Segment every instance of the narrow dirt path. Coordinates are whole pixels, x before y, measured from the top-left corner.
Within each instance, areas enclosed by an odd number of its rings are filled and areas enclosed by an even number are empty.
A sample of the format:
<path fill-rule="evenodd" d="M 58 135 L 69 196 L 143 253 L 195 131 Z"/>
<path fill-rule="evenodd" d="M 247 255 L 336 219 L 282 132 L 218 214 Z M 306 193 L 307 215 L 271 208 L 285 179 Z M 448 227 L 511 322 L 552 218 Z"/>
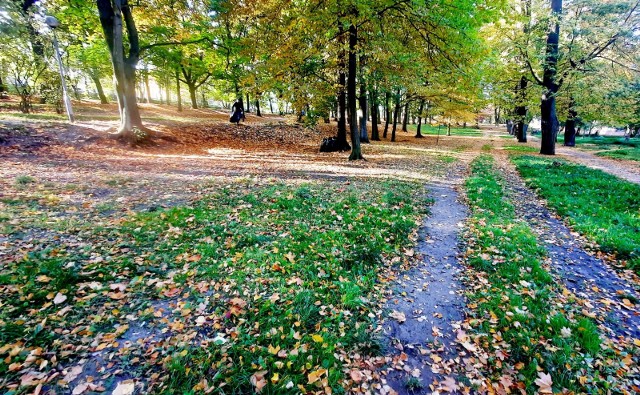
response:
<path fill-rule="evenodd" d="M 560 219 L 544 206 L 534 192 L 527 188 L 523 181 L 510 164 L 506 157 L 498 157 L 498 162 L 506 181 L 506 187 L 516 205 L 516 213 L 526 220 L 537 234 L 539 242 L 548 252 L 553 273 L 564 285 L 567 289 L 580 298 L 583 306 L 583 314 L 595 319 L 606 329 L 608 336 L 613 337 L 619 336 L 640 338 L 640 309 L 632 301 L 640 300 L 637 277 L 630 271 L 616 272 L 607 263 L 585 250 L 583 239 L 564 224 Z"/>
<path fill-rule="evenodd" d="M 447 377 L 453 373 L 455 368 L 454 359 L 458 352 L 454 333 L 464 317 L 465 299 L 461 291 L 462 286 L 457 278 L 462 268 L 458 261 L 458 234 L 467 215 L 467 208 L 458 201 L 459 194 L 451 183 L 437 183 L 429 185 L 430 197 L 434 200 L 430 216 L 426 218 L 419 231 L 419 240 L 416 250 L 422 257 L 422 264 L 405 273 L 398 281 L 386 306 L 392 315 L 383 325 L 384 333 L 391 347 L 396 349 L 396 357 L 386 376 L 387 385 L 399 394 L 429 394 L 446 384 Z M 407 321 L 401 322 L 403 316 Z"/>

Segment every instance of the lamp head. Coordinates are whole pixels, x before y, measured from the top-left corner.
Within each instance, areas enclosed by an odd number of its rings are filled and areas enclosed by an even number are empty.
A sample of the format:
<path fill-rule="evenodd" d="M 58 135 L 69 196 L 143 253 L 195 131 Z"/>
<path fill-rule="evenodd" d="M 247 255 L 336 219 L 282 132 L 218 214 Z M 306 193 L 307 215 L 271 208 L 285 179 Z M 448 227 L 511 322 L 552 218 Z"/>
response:
<path fill-rule="evenodd" d="M 45 18 L 45 22 L 50 28 L 54 29 L 60 26 L 60 23 L 58 19 L 53 16 L 46 16 Z"/>

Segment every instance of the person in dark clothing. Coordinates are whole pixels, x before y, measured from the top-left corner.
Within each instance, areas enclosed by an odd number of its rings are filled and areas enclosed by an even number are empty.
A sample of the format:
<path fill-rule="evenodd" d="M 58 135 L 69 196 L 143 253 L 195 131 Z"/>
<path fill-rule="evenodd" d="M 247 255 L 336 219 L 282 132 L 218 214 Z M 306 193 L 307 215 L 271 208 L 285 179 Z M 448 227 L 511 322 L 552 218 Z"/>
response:
<path fill-rule="evenodd" d="M 239 126 L 240 120 L 245 120 L 244 112 L 242 106 L 238 100 L 236 100 L 233 105 L 232 108 L 232 113 L 230 118 L 230 122 L 233 123 L 237 123 Z"/>

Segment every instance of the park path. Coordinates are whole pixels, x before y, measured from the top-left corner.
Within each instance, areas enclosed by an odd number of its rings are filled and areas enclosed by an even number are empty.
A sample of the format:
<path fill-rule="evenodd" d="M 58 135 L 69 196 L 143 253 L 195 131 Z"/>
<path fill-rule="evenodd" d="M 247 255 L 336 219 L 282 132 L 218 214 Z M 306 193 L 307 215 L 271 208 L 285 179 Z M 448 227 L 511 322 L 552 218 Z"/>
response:
<path fill-rule="evenodd" d="M 383 323 L 383 331 L 389 347 L 396 355 L 386 374 L 386 388 L 392 388 L 385 393 L 411 394 L 429 394 L 434 391 L 446 389 L 447 383 L 451 383 L 456 366 L 454 359 L 459 353 L 455 333 L 464 317 L 465 300 L 458 277 L 463 269 L 458 260 L 458 235 L 467 216 L 467 208 L 459 200 L 459 194 L 455 189 L 462 179 L 458 176 L 448 182 L 441 181 L 429 185 L 429 196 L 435 201 L 430 208 L 431 214 L 424 221 L 419 231 L 419 241 L 415 249 L 422 257 L 420 264 L 404 274 L 398 279 L 386 305 L 390 317 Z"/>
<path fill-rule="evenodd" d="M 626 337 L 640 338 L 640 310 L 631 301 L 640 299 L 637 277 L 630 270 L 615 272 L 606 262 L 584 248 L 585 240 L 565 225 L 562 220 L 545 207 L 535 193 L 528 188 L 505 156 L 499 155 L 497 159 L 501 170 L 505 178 L 507 191 L 511 196 L 512 201 L 517 202 L 515 207 L 517 215 L 525 219 L 536 233 L 540 244 L 547 250 L 551 263 L 551 273 L 562 282 L 565 287 L 579 298 L 583 308 L 583 314 L 597 320 L 609 338 Z"/>
<path fill-rule="evenodd" d="M 597 169 L 608 173 L 633 183 L 640 184 L 640 164 L 633 165 L 633 162 L 629 161 L 619 161 L 597 156 L 590 152 L 585 151 L 570 147 L 558 146 L 556 149 L 556 153 L 572 161 L 594 169 Z"/>
<path fill-rule="evenodd" d="M 582 150 L 575 147 L 566 147 L 559 144 L 556 147 L 556 155 L 587 167 L 603 171 L 633 183 L 640 184 L 640 164 L 632 161 L 622 161 L 598 156 L 591 152 Z M 529 145 L 533 147 L 539 148 L 540 138 L 536 136 L 529 136 Z"/>

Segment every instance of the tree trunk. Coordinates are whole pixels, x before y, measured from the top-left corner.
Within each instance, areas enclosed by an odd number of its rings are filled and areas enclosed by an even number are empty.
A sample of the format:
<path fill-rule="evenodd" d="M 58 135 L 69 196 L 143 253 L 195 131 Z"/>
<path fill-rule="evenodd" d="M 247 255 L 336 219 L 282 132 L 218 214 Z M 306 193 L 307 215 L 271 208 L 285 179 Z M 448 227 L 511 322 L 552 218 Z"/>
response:
<path fill-rule="evenodd" d="M 364 159 L 361 152 L 360 135 L 357 122 L 356 101 L 357 53 L 356 55 L 357 37 L 357 27 L 352 23 L 348 28 L 349 36 L 348 72 L 347 85 L 347 91 L 348 105 L 350 113 L 350 130 L 352 145 L 352 149 L 348 160 L 359 160 Z"/>
<path fill-rule="evenodd" d="M 575 101 L 573 96 L 570 96 L 569 101 L 568 115 L 565 126 L 564 135 L 564 146 L 573 147 L 575 146 L 576 130 L 576 124 L 577 112 L 575 108 Z"/>
<path fill-rule="evenodd" d="M 543 85 L 545 89 L 541 102 L 541 148 L 540 153 L 544 155 L 555 155 L 555 144 L 557 136 L 559 123 L 557 118 L 556 105 L 556 96 L 559 89 L 559 85 L 556 80 L 557 73 L 558 53 L 559 33 L 560 27 L 557 21 L 554 28 L 548 32 L 546 47 L 546 59 L 544 65 Z M 562 0 L 551 0 L 551 10 L 555 17 L 559 18 L 562 11 Z"/>
<path fill-rule="evenodd" d="M 415 137 L 418 138 L 422 138 L 424 137 L 421 133 L 422 118 L 422 114 L 424 109 L 425 101 L 426 100 L 422 99 L 420 101 L 418 113 L 417 127 L 417 131 Z"/>
<path fill-rule="evenodd" d="M 118 132 L 118 136 L 134 143 L 139 138 L 134 132 L 135 128 L 144 130 L 137 104 L 135 91 L 136 83 L 135 71 L 139 56 L 139 44 L 137 30 L 128 3 L 124 0 L 113 0 L 113 7 L 111 0 L 97 0 L 97 4 L 102 28 L 111 57 L 113 65 L 116 84 L 116 91 L 121 121 Z M 125 57 L 123 41 L 123 17 L 127 31 L 129 55 Z"/>
<path fill-rule="evenodd" d="M 514 135 L 514 127 L 513 123 L 509 118 L 506 122 L 506 126 L 508 134 L 510 135 Z"/>
<path fill-rule="evenodd" d="M 404 107 L 404 114 L 402 126 L 402 131 L 404 132 L 408 132 L 407 127 L 409 116 L 409 103 L 408 100 Z"/>
<path fill-rule="evenodd" d="M 204 89 L 201 89 L 201 97 L 202 101 L 201 108 L 208 108 L 208 103 L 205 94 Z"/>
<path fill-rule="evenodd" d="M 371 111 L 372 127 L 371 140 L 380 141 L 379 133 L 378 128 L 378 124 L 379 120 L 378 113 L 379 112 L 377 100 L 377 91 L 373 88 L 370 93 L 371 97 Z"/>
<path fill-rule="evenodd" d="M 150 88 L 148 71 L 145 68 L 144 74 L 145 94 L 145 99 L 146 103 L 151 103 L 151 97 Z"/>
<path fill-rule="evenodd" d="M 246 104 L 247 102 L 246 108 L 246 112 L 249 113 L 250 111 L 250 101 L 249 94 L 247 91 L 246 96 Z"/>
<path fill-rule="evenodd" d="M 272 100 L 270 96 L 269 98 L 268 102 L 269 100 L 270 113 L 272 114 L 274 113 L 273 108 Z"/>
<path fill-rule="evenodd" d="M 395 142 L 397 125 L 398 118 L 400 111 L 401 106 L 400 105 L 400 90 L 398 89 L 395 96 L 395 106 L 393 114 L 392 129 L 391 138 L 390 142 Z"/>
<path fill-rule="evenodd" d="M 364 56 L 360 56 L 360 77 L 359 104 L 362 114 L 360 121 L 360 141 L 363 143 L 369 143 L 368 132 L 367 127 L 368 111 L 367 96 L 366 87 L 363 70 L 365 61 Z"/>
<path fill-rule="evenodd" d="M 256 114 L 258 117 L 262 117 L 260 108 L 260 104 L 259 99 L 256 99 L 255 104 L 256 110 Z"/>
<path fill-rule="evenodd" d="M 171 104 L 170 84 L 170 78 L 166 78 L 165 81 L 165 90 L 166 104 L 169 105 Z"/>
<path fill-rule="evenodd" d="M 517 87 L 516 92 L 517 99 L 518 104 L 515 109 L 516 116 L 515 133 L 519 142 L 523 143 L 527 142 L 526 130 L 525 125 L 527 110 L 525 103 L 526 101 L 526 91 L 528 82 L 525 76 L 521 76 L 519 84 Z"/>
<path fill-rule="evenodd" d="M 196 94 L 196 89 L 195 85 L 189 84 L 187 84 L 190 96 L 190 99 L 192 104 L 192 108 L 194 109 L 198 109 L 197 99 Z"/>
<path fill-rule="evenodd" d="M 390 111 L 390 97 L 391 95 L 389 91 L 385 91 L 385 125 L 383 134 L 383 138 L 386 139 L 387 137 L 390 120 L 391 116 Z"/>
<path fill-rule="evenodd" d="M 109 103 L 102 86 L 99 77 L 95 75 L 90 76 L 96 87 L 96 88 L 101 104 L 107 104 Z"/>
<path fill-rule="evenodd" d="M 2 74 L 0 74 L 0 96 L 4 97 L 3 96 L 6 91 L 7 93 L 7 87 L 4 81 Z M 2 67 L 5 65 L 1 64 L 0 63 L 0 67 Z M 1 71 L 0 73 L 2 73 Z"/>
<path fill-rule="evenodd" d="M 346 75 L 345 70 L 346 66 L 345 61 L 345 53 L 342 49 L 338 54 L 338 101 L 338 113 L 337 115 L 338 119 L 337 141 L 336 143 L 340 151 L 348 149 L 346 125 Z M 339 37 L 342 43 L 344 39 L 344 28 L 341 22 L 339 23 Z"/>
<path fill-rule="evenodd" d="M 175 74 L 176 80 L 176 86 L 177 100 L 177 104 L 178 112 L 182 112 L 183 110 L 182 102 L 181 89 L 180 83 L 179 72 L 177 69 Z"/>

